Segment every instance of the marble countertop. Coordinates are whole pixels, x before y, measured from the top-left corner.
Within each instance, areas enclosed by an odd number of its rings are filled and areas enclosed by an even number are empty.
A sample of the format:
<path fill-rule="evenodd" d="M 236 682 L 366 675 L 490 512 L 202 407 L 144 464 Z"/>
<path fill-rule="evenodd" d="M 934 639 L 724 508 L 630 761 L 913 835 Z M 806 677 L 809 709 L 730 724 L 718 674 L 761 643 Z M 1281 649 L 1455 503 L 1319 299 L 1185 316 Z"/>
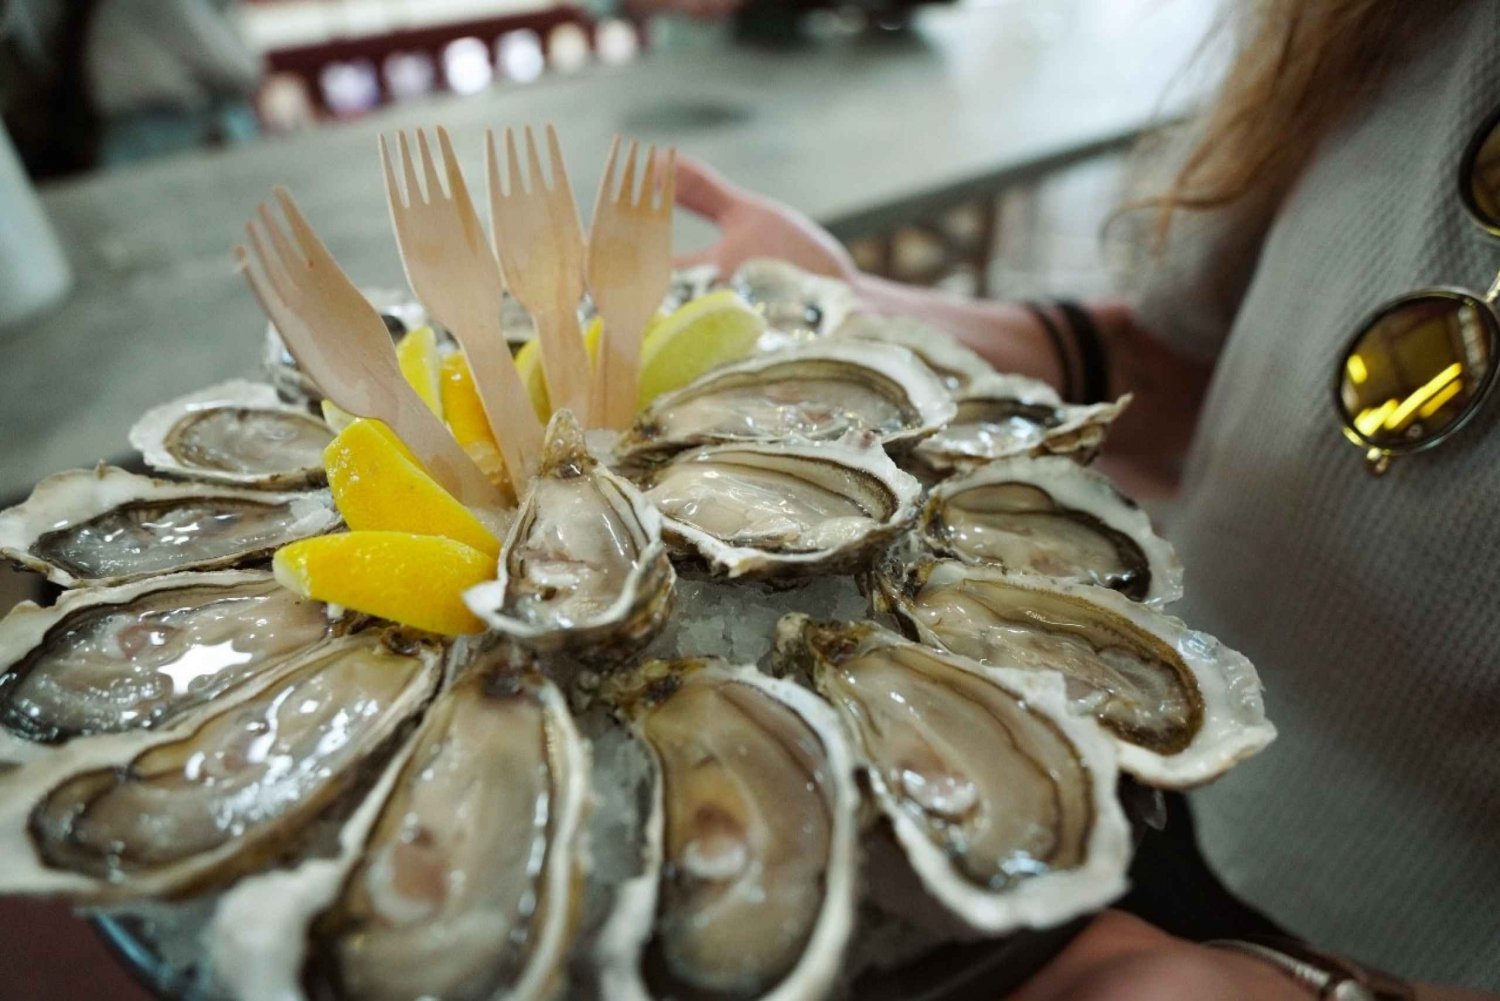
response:
<path fill-rule="evenodd" d="M 276 183 L 289 187 L 349 274 L 362 285 L 403 285 L 383 198 L 374 137 L 381 131 L 441 123 L 451 130 L 472 185 L 479 177 L 485 127 L 556 122 L 583 209 L 587 213 L 612 133 L 676 145 L 745 184 L 794 205 L 846 237 L 872 232 L 1131 138 L 1162 113 L 1164 92 L 1207 29 L 1211 0 L 1051 0 L 1043 23 L 1012 0 L 993 5 L 925 9 L 910 36 L 870 41 L 846 40 L 784 52 L 721 48 L 655 52 L 632 64 L 459 98 L 449 96 L 393 107 L 354 122 L 223 150 L 201 152 L 43 188 L 42 199 L 78 275 L 71 298 L 42 319 L 0 330 L 0 498 L 15 499 L 47 473 L 128 455 L 128 426 L 152 404 L 222 379 L 256 373 L 265 320 L 241 279 L 232 272 L 228 251 L 255 205 Z M 678 248 L 704 244 L 710 232 L 694 219 L 678 223 Z"/>

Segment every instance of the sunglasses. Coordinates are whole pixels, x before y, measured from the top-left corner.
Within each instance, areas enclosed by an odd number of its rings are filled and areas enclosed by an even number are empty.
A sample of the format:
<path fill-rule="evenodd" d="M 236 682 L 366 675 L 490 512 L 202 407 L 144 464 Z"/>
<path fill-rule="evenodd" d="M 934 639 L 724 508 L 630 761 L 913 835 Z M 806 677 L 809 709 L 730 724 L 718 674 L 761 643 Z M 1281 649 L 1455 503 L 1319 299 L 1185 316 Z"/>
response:
<path fill-rule="evenodd" d="M 1342 354 L 1334 382 L 1334 404 L 1346 438 L 1365 450 L 1366 469 L 1375 476 L 1385 473 L 1395 457 L 1434 447 L 1454 434 L 1473 418 L 1495 383 L 1497 350 L 1500 346 L 1500 315 L 1495 311 L 1500 282 L 1500 275 L 1483 295 L 1452 287 L 1431 287 L 1414 291 L 1384 303 L 1358 327 Z M 1488 234 L 1500 237 L 1500 111 L 1499 107 L 1480 125 L 1461 158 L 1458 177 L 1459 195 L 1471 218 Z"/>

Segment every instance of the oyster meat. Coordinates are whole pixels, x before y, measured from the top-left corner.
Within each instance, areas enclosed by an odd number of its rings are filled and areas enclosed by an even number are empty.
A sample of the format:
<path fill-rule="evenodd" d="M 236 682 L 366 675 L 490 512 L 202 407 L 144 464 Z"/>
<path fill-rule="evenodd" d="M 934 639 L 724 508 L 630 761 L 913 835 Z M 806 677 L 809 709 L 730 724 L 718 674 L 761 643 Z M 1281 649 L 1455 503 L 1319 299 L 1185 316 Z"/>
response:
<path fill-rule="evenodd" d="M 56 474 L 40 482 L 26 501 L 0 513 L 0 553 L 64 586 L 117 584 L 157 574 L 232 566 L 265 556 L 284 543 L 332 531 L 340 522 L 327 491 L 280 493 L 154 479 L 105 465 L 93 470 L 75 470 Z"/>
<path fill-rule="evenodd" d="M 557 687 L 540 677 L 509 677 L 472 673 L 435 703 L 338 901 L 313 927 L 316 961 L 345 998 L 399 1001 L 422 997 L 475 1001 L 501 996 L 519 1001 L 550 996 L 559 986 L 578 911 L 582 821 L 587 800 L 588 754 Z"/>
<path fill-rule="evenodd" d="M 921 535 L 931 549 L 972 563 L 995 565 L 1010 571 L 1048 577 L 1067 583 L 1093 584 L 1114 589 L 1132 599 L 1160 607 L 1182 596 L 1182 567 L 1171 545 L 1155 533 L 1146 514 L 1119 493 L 1105 477 L 1063 457 L 999 459 L 968 474 L 944 481 L 932 490 L 921 515 Z"/>
<path fill-rule="evenodd" d="M 855 790 L 848 748 L 829 707 L 800 686 L 717 661 L 654 661 L 610 680 L 605 695 L 630 721 L 659 764 L 656 799 L 647 832 L 648 856 L 645 874 L 623 887 L 598 947 L 602 994 L 613 1001 L 697 997 L 798 999 L 824 997 L 834 981 L 850 931 L 854 898 Z"/>
<path fill-rule="evenodd" d="M 1151 785 L 1182 789 L 1211 780 L 1268 744 L 1276 732 L 1265 717 L 1258 675 L 1248 660 L 1207 635 L 1188 630 L 1181 622 L 1105 588 L 1058 583 L 950 560 L 925 559 L 907 567 L 886 565 L 875 575 L 884 602 L 921 640 L 987 665 L 1063 673 L 1073 712 L 1095 717 L 1118 744 L 1122 769 Z"/>
<path fill-rule="evenodd" d="M 1014 456 L 1053 454 L 1070 454 L 1084 462 L 1091 459 L 1102 443 L 1110 424 L 1129 405 L 1129 394 L 1114 402 L 1081 406 L 1066 404 L 1047 384 L 1017 375 L 993 374 L 975 379 L 956 397 L 956 413 L 951 423 L 916 446 L 918 457 L 938 473 L 969 469 L 993 460 Z"/>
<path fill-rule="evenodd" d="M 856 434 L 836 442 L 755 442 L 699 448 L 648 470 L 638 483 L 663 516 L 667 538 L 689 546 L 728 578 L 749 574 L 805 573 L 851 566 L 902 530 L 914 519 L 921 488 L 915 479 L 895 466 L 872 433 Z"/>
<path fill-rule="evenodd" d="M 833 332 L 836 337 L 902 345 L 916 354 L 944 383 L 952 392 L 959 393 L 975 380 L 994 374 L 994 370 L 989 363 L 945 332 L 909 317 L 887 316 L 860 313 L 851 316 Z"/>
<path fill-rule="evenodd" d="M 587 648 L 596 656 L 620 655 L 650 640 L 668 613 L 674 574 L 662 537 L 660 515 L 633 485 L 602 466 L 589 454 L 584 436 L 568 410 L 555 413 L 548 427 L 541 470 L 530 485 L 502 549 L 497 580 L 468 589 L 464 597 L 471 610 L 492 627 L 537 652 Z"/>
<path fill-rule="evenodd" d="M 130 441 L 154 470 L 174 476 L 253 487 L 276 488 L 299 486 L 324 480 L 323 451 L 334 436 L 324 421 L 301 409 L 282 404 L 272 385 L 235 380 L 202 390 L 150 409 L 130 431 Z"/>
<path fill-rule="evenodd" d="M 780 668 L 808 677 L 840 714 L 879 806 L 927 890 L 968 925 L 992 934 L 1053 925 L 1105 905 L 1123 891 L 1130 854 L 1128 828 L 1115 792 L 1116 770 L 1114 749 L 1094 724 L 1068 717 L 1059 675 L 997 671 L 907 640 L 872 623 L 819 623 L 794 613 L 779 624 L 776 658 Z"/>
<path fill-rule="evenodd" d="M 285 658 L 326 639 L 335 626 L 326 606 L 281 588 L 268 573 L 221 571 L 168 575 L 126 585 L 66 592 L 53 607 L 19 606 L 0 623 L 0 762 L 35 756 L 47 745 L 61 745 L 75 738 L 162 726 Z"/>
<path fill-rule="evenodd" d="M 62 753 L 18 768 L 0 778 L 0 892 L 64 893 L 89 902 L 175 896 L 224 883 L 300 846 L 299 835 L 368 779 L 393 748 L 393 740 L 430 698 L 441 676 L 441 648 L 425 645 L 394 649 L 381 632 L 368 631 L 338 640 L 281 663 L 259 686 L 241 686 L 224 702 L 173 727 L 77 742 Z"/>
<path fill-rule="evenodd" d="M 954 403 L 939 379 L 907 349 L 894 345 L 827 339 L 810 344 L 758 355 L 714 369 L 684 387 L 656 398 L 617 445 L 621 455 L 632 460 L 647 459 L 694 445 L 746 441 L 782 441 L 792 437 L 814 440 L 835 440 L 852 431 L 874 431 L 888 448 L 906 447 L 942 427 L 954 414 Z"/>
<path fill-rule="evenodd" d="M 787 344 L 831 332 L 838 327 L 853 308 L 854 296 L 852 288 L 845 282 L 810 273 L 780 260 L 770 259 L 752 259 L 742 264 L 729 284 L 765 317 L 768 327 L 781 334 Z"/>

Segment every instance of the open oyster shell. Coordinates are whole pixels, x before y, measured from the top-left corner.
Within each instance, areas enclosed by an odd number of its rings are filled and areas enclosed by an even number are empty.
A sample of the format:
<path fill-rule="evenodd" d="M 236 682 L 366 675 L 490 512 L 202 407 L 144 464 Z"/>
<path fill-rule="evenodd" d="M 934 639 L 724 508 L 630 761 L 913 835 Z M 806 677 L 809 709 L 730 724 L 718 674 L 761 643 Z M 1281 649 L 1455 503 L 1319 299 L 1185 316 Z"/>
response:
<path fill-rule="evenodd" d="M 313 924 L 314 969 L 350 999 L 401 1001 L 415 997 L 532 999 L 550 997 L 560 987 L 580 905 L 582 882 L 580 842 L 588 796 L 588 753 L 559 690 L 546 679 L 472 673 L 436 701 L 416 738 L 416 748 L 392 790 L 335 904 Z"/>
<path fill-rule="evenodd" d="M 281 588 L 268 573 L 247 571 L 170 574 L 126 585 L 66 591 L 51 608 L 24 603 L 0 621 L 0 763 L 44 757 L 76 739 L 163 726 L 332 635 L 337 623 L 326 606 Z"/>
<path fill-rule="evenodd" d="M 659 765 L 655 798 L 647 824 L 645 872 L 623 885 L 597 947 L 601 994 L 608 1001 L 643 1001 L 648 998 L 717 996 L 795 1001 L 824 997 L 834 983 L 850 933 L 853 914 L 857 793 L 850 755 L 837 720 L 827 705 L 797 684 L 718 661 L 648 662 L 629 674 L 610 678 L 603 695 L 628 719 Z"/>
<path fill-rule="evenodd" d="M 24 503 L 0 512 L 0 554 L 63 585 L 110 585 L 175 571 L 211 569 L 241 564 L 265 556 L 284 543 L 329 532 L 340 523 L 328 491 L 279 493 L 155 479 L 102 465 L 95 469 L 66 471 L 43 479 Z"/>
<path fill-rule="evenodd" d="M 659 457 L 694 445 L 751 441 L 782 441 L 795 437 L 812 440 L 835 440 L 852 431 L 874 431 L 888 449 L 904 449 L 942 427 L 954 415 L 955 406 L 942 382 L 911 352 L 901 346 L 830 339 L 758 355 L 714 369 L 684 387 L 656 398 L 621 439 L 616 449 L 624 460 L 635 462 Z"/>
<path fill-rule="evenodd" d="M 780 574 L 824 572 L 852 566 L 904 529 L 916 515 L 921 485 L 890 460 L 872 433 L 855 434 L 835 442 L 755 442 L 707 447 L 680 454 L 668 463 L 651 468 L 636 482 L 661 513 L 667 538 L 692 548 L 714 568 L 731 578 L 749 574 Z"/>
<path fill-rule="evenodd" d="M 817 275 L 776 259 L 760 258 L 746 261 L 735 273 L 729 284 L 764 316 L 771 331 L 781 335 L 784 346 L 831 332 L 842 323 L 854 306 L 854 291 L 846 282 Z"/>
<path fill-rule="evenodd" d="M 154 407 L 143 416 L 130 431 L 130 441 L 154 470 L 173 476 L 249 487 L 272 488 L 298 487 L 324 480 L 323 452 L 334 434 L 322 420 L 303 409 L 282 404 L 273 386 L 233 379 Z"/>
<path fill-rule="evenodd" d="M 1064 457 L 998 459 L 968 474 L 943 481 L 932 490 L 921 514 L 920 533 L 930 548 L 970 563 L 994 565 L 1009 571 L 1047 577 L 1066 583 L 1093 584 L 1117 590 L 1130 598 L 1158 607 L 1179 599 L 1182 593 L 1182 566 L 1170 544 L 1153 532 L 1148 515 L 1117 491 L 1107 478 Z"/>
<path fill-rule="evenodd" d="M 994 374 L 994 367 L 946 332 L 909 317 L 858 313 L 851 316 L 833 332 L 836 337 L 900 345 L 912 351 L 941 379 L 950 391 L 959 393 L 976 380 Z"/>
<path fill-rule="evenodd" d="M 1124 891 L 1130 854 L 1129 829 L 1115 792 L 1117 773 L 1113 746 L 1095 724 L 1068 716 L 1061 675 L 997 670 L 907 640 L 872 623 L 819 623 L 794 613 L 778 625 L 776 658 L 779 668 L 808 678 L 840 715 L 877 804 L 927 890 L 962 921 L 991 935 L 1026 927 L 1048 927 L 1103 906 Z"/>
<path fill-rule="evenodd" d="M 589 454 L 583 434 L 569 411 L 556 412 L 549 423 L 541 468 L 529 487 L 503 546 L 496 580 L 467 590 L 464 601 L 485 623 L 535 652 L 587 649 L 592 657 L 621 657 L 649 641 L 667 616 L 675 573 L 668 558 L 657 511 L 631 483 L 602 466 Z"/>
<path fill-rule="evenodd" d="M 98 737 L 0 775 L 0 893 L 65 894 L 80 902 L 101 903 L 157 897 L 170 898 L 226 883 L 280 856 L 299 851 L 310 822 L 336 811 L 373 778 L 405 727 L 433 695 L 441 675 L 441 647 L 427 644 L 390 646 L 384 633 L 370 631 L 343 638 L 291 659 L 171 727 Z"/>
<path fill-rule="evenodd" d="M 917 445 L 916 456 L 938 474 L 970 469 L 987 462 L 1012 456 L 1066 454 L 1085 462 L 1090 461 L 1101 445 L 1111 422 L 1123 412 L 1131 398 L 1128 394 L 1117 401 L 1083 406 L 1065 404 L 1051 387 L 1039 381 L 1011 374 L 992 374 L 972 380 L 956 397 L 956 413 L 948 425 Z"/>
<path fill-rule="evenodd" d="M 1268 745 L 1276 732 L 1265 716 L 1259 678 L 1249 660 L 1207 635 L 1187 629 L 1183 623 L 1103 587 L 1062 584 L 955 561 L 926 559 L 909 566 L 886 563 L 875 576 L 885 606 L 924 641 L 987 665 L 1037 671 L 1059 671 L 1065 676 L 1071 710 L 1095 717 L 1118 744 L 1121 768 L 1152 786 L 1183 789 L 1209 781 Z"/>

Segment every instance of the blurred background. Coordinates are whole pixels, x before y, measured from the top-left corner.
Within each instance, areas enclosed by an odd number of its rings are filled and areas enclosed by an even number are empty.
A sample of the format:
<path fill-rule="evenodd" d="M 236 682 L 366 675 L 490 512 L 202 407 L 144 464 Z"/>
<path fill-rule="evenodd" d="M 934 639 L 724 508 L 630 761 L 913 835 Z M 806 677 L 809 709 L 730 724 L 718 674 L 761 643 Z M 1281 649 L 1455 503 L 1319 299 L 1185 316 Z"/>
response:
<path fill-rule="evenodd" d="M 255 374 L 265 322 L 229 261 L 228 249 L 273 183 L 290 187 L 354 280 L 369 287 L 403 287 L 375 158 L 375 134 L 422 125 L 447 125 L 474 184 L 485 128 L 551 121 L 558 125 L 585 221 L 612 133 L 677 147 L 705 159 L 735 181 L 800 208 L 846 241 L 866 271 L 992 297 L 1092 296 L 1112 289 L 1100 228 L 1121 197 L 1131 151 L 1140 137 L 1187 106 L 1201 78 L 1191 66 L 1215 14 L 1212 0 L 595 0 L 583 5 L 542 0 L 0 0 L 0 428 L 0 504 L 16 503 L 47 473 L 104 460 L 132 466 L 124 431 L 150 404 L 226 378 Z M 145 998 L 88 928 L 61 906 L 0 902 L 0 999 Z M 24 598 L 48 599 L 32 578 L 0 569 L 0 612 Z M 677 249 L 701 245 L 713 235 L 700 221 L 680 220 Z"/>

